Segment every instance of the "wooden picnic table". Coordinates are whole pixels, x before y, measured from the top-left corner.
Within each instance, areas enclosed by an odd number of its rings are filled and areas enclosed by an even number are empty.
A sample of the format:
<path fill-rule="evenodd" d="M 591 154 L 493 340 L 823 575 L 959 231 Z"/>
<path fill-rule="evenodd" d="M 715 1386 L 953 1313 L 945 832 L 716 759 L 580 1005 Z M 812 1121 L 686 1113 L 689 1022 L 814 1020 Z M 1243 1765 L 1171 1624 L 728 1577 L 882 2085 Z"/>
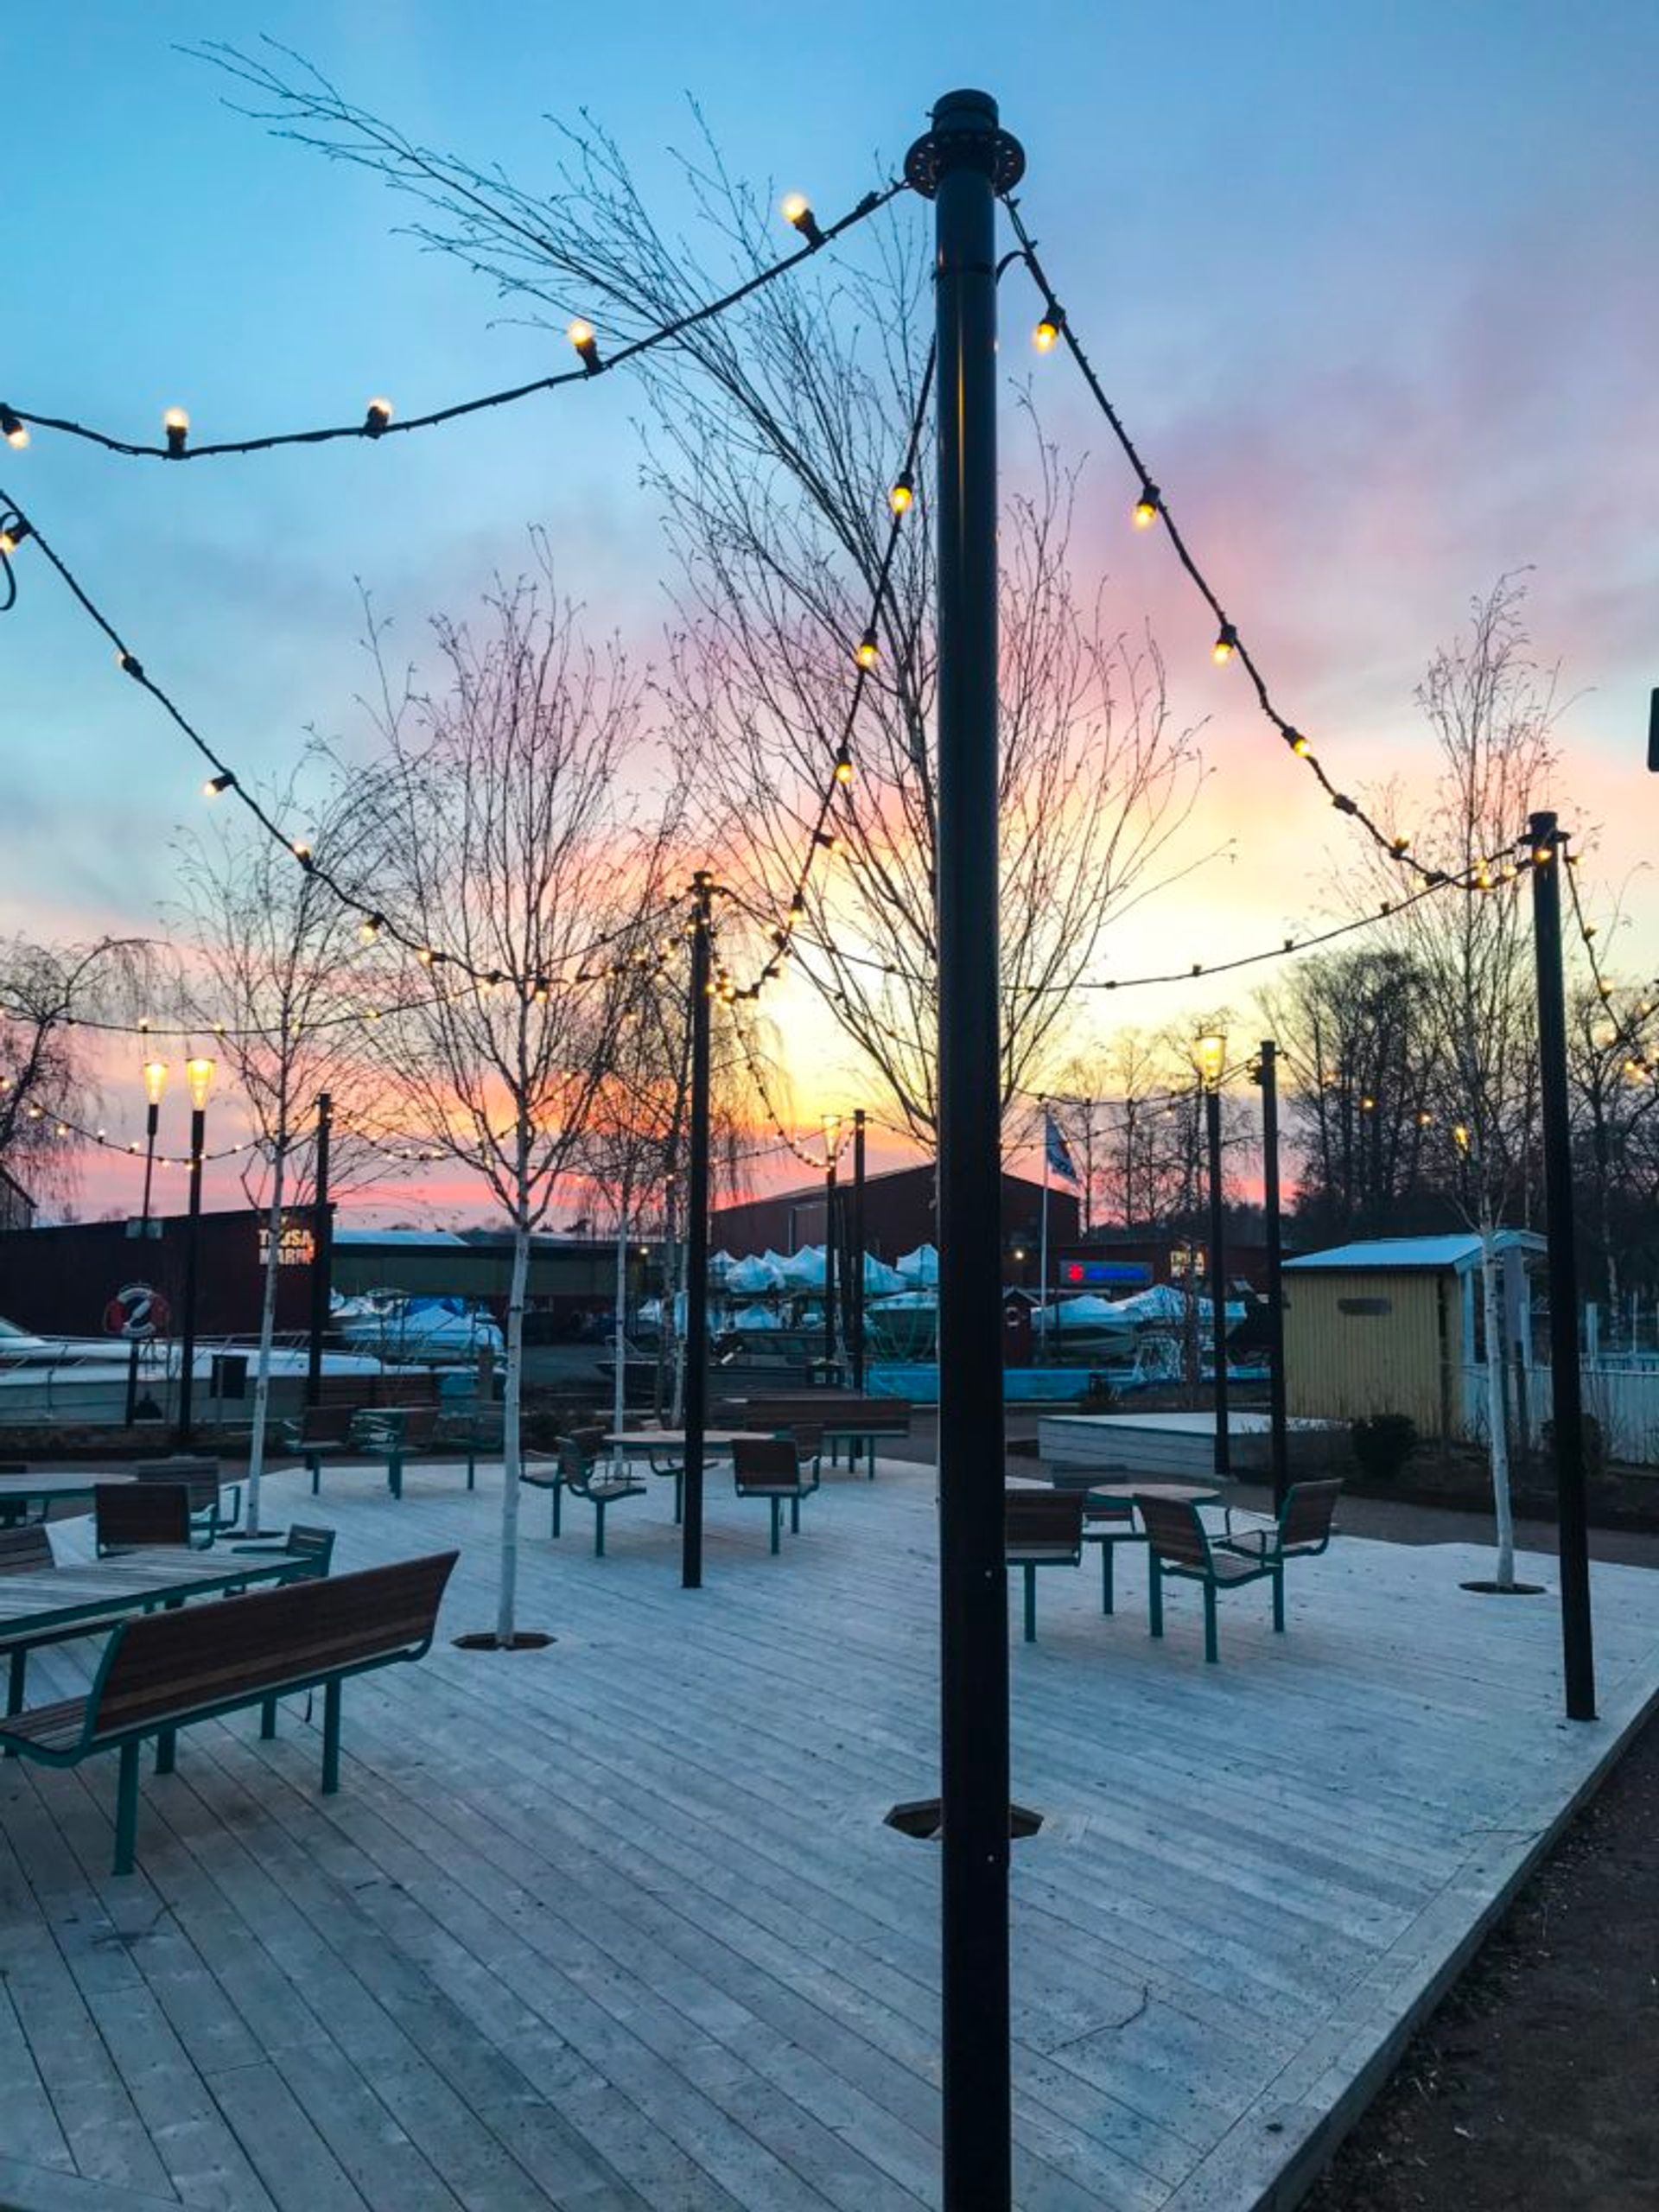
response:
<path fill-rule="evenodd" d="M 29 1506 L 37 1503 L 46 1509 L 55 1503 L 83 1499 L 90 1503 L 97 1485 L 131 1484 L 137 1479 L 128 1468 L 115 1471 L 80 1469 L 54 1472 L 43 1471 L 0 1475 L 0 1526 L 10 1525 L 26 1516 Z"/>
<path fill-rule="evenodd" d="M 652 1450 L 684 1450 L 689 1433 L 682 1429 L 642 1429 L 607 1433 L 601 1440 L 607 1446 Z M 704 1430 L 702 1440 L 705 1451 L 727 1451 L 738 1442 L 771 1440 L 771 1432 L 712 1428 Z"/>
<path fill-rule="evenodd" d="M 1165 1502 L 1204 1504 L 1216 1502 L 1223 1493 L 1219 1483 L 1138 1481 L 1129 1478 L 1120 1481 L 1088 1484 L 1085 1492 L 1085 1516 L 1096 1502 L 1104 1508 L 1120 1508 L 1131 1503 L 1139 1495 Z"/>
<path fill-rule="evenodd" d="M 61 1641 L 111 1625 L 133 1611 L 181 1604 L 191 1597 L 220 1593 L 256 1582 L 282 1580 L 315 1568 L 308 1557 L 279 1549 L 248 1552 L 209 1561 L 204 1554 L 189 1547 L 146 1547 L 87 1560 L 67 1560 L 53 1567 L 0 1575 L 0 1649 L 10 1654 L 7 1714 L 22 1711 L 28 1652 L 37 1644 Z"/>

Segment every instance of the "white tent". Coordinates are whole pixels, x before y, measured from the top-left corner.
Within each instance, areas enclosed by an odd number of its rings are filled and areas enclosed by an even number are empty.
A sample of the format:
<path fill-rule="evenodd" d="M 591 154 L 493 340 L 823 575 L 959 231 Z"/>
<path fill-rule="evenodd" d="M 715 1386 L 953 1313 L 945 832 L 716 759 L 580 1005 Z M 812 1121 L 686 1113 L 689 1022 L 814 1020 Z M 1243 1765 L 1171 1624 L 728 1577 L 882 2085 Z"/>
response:
<path fill-rule="evenodd" d="M 721 1249 L 709 1255 L 708 1265 L 709 1278 L 712 1284 L 723 1285 L 734 1267 L 737 1264 L 733 1255 Z"/>
<path fill-rule="evenodd" d="M 826 1255 L 823 1247 L 806 1247 L 791 1255 L 783 1263 L 781 1272 L 784 1287 L 795 1291 L 822 1290 L 826 1284 Z"/>
<path fill-rule="evenodd" d="M 748 1306 L 738 1309 L 731 1315 L 730 1325 L 732 1328 L 741 1331 L 755 1332 L 779 1329 L 783 1325 L 781 1318 L 774 1309 L 759 1306 Z"/>
<path fill-rule="evenodd" d="M 728 1294 L 748 1296 L 774 1291 L 779 1287 L 780 1278 L 777 1264 L 769 1259 L 750 1255 L 736 1262 L 725 1275 L 724 1287 Z"/>
<path fill-rule="evenodd" d="M 939 1256 L 937 1248 L 931 1243 L 925 1243 L 913 1251 L 900 1257 L 896 1263 L 896 1271 L 906 1282 L 913 1286 L 937 1286 L 939 1280 Z"/>
<path fill-rule="evenodd" d="M 894 1268 L 868 1252 L 863 1256 L 863 1287 L 867 1295 L 897 1292 L 906 1287 L 906 1279 Z"/>

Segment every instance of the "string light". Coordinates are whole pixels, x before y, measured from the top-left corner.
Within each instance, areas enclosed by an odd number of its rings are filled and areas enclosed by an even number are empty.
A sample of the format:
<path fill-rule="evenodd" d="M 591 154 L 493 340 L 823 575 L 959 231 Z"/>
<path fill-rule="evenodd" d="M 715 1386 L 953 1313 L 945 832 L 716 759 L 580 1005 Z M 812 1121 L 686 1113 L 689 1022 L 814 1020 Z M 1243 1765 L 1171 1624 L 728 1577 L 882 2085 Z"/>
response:
<path fill-rule="evenodd" d="M 182 408 L 173 407 L 165 411 L 162 419 L 168 457 L 177 459 L 185 457 L 190 423 L 188 415 Z"/>
<path fill-rule="evenodd" d="M 393 410 L 391 401 L 378 396 L 369 400 L 363 427 L 365 435 L 376 439 L 383 434 L 391 421 Z"/>
<path fill-rule="evenodd" d="M 896 479 L 889 493 L 889 505 L 894 515 L 902 516 L 910 510 L 914 499 L 914 483 L 909 469 L 905 469 Z"/>
<path fill-rule="evenodd" d="M 1059 340 L 1065 321 L 1064 309 L 1051 297 L 1033 330 L 1033 341 L 1037 351 L 1045 353 L 1051 352 Z"/>
<path fill-rule="evenodd" d="M 1338 810 L 1350 816 L 1376 844 L 1426 883 L 1439 873 L 1406 854 L 1395 853 L 1392 838 L 1355 799 L 1338 792 L 1310 744 L 1277 708 L 1257 664 L 1189 549 L 1147 465 L 1108 396 L 1073 327 L 1055 304 L 1053 289 L 1016 203 L 1006 201 L 1020 256 L 1045 304 L 1043 319 L 1037 327 L 1037 343 L 1046 351 L 1063 337 L 1077 369 L 1132 468 L 1141 491 L 1133 518 L 1141 528 L 1161 520 L 1176 557 L 1220 626 L 1212 653 L 1218 662 L 1236 657 L 1249 676 L 1262 714 L 1275 728 L 1293 753 L 1303 760 Z"/>
<path fill-rule="evenodd" d="M 826 234 L 819 224 L 812 208 L 804 194 L 791 192 L 781 203 L 781 212 L 785 219 L 804 239 L 809 249 L 815 251 L 826 243 Z"/>
<path fill-rule="evenodd" d="M 567 329 L 567 335 L 582 362 L 584 372 L 589 375 L 598 374 L 604 365 L 600 355 L 595 334 L 590 323 L 579 318 L 571 321 Z"/>
<path fill-rule="evenodd" d="M 196 460 L 268 451 L 282 447 L 417 430 L 439 426 L 487 409 L 511 404 L 582 379 L 588 372 L 585 362 L 580 369 L 547 375 L 512 387 L 482 394 L 372 429 L 366 418 L 343 424 L 276 433 L 188 448 L 183 439 L 189 424 L 185 417 L 176 447 L 169 423 L 165 448 L 135 443 L 68 418 L 51 416 L 35 410 L 7 408 L 0 419 L 0 433 L 10 436 L 4 420 L 9 416 L 26 435 L 12 443 L 26 443 L 29 425 L 81 439 L 123 457 Z M 828 226 L 815 225 L 816 238 L 804 232 L 801 249 L 748 277 L 721 296 L 691 308 L 614 351 L 604 365 L 608 369 L 674 340 L 690 328 L 721 317 L 746 299 L 796 268 L 820 246 L 832 242 L 910 188 L 901 178 L 868 192 L 847 213 Z"/>
<path fill-rule="evenodd" d="M 880 659 L 880 644 L 874 627 L 865 632 L 860 639 L 855 652 L 855 658 L 860 668 L 867 671 L 874 668 Z"/>
<path fill-rule="evenodd" d="M 30 534 L 31 525 L 19 516 L 9 516 L 3 525 L 0 525 L 0 557 L 9 557 Z"/>
<path fill-rule="evenodd" d="M 210 798 L 220 796 L 235 785 L 235 776 L 227 770 L 216 774 L 207 779 L 203 787 L 204 795 Z"/>
<path fill-rule="evenodd" d="M 22 450 L 27 448 L 29 442 L 29 431 L 26 425 L 9 405 L 0 403 L 0 434 L 14 449 Z"/>
<path fill-rule="evenodd" d="M 359 933 L 360 938 L 365 943 L 373 942 L 378 936 L 384 925 L 384 917 L 376 912 L 365 917 L 359 925 Z"/>
<path fill-rule="evenodd" d="M 837 748 L 834 772 L 836 781 L 843 787 L 850 785 L 854 779 L 854 766 L 849 745 L 844 738 Z"/>

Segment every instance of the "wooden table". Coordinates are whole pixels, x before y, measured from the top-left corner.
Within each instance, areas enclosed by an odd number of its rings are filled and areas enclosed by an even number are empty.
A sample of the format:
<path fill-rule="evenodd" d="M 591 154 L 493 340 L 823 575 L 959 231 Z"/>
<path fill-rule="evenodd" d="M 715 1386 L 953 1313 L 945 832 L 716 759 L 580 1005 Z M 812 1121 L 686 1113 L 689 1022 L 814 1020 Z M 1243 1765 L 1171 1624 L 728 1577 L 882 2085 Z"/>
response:
<path fill-rule="evenodd" d="M 1160 1501 L 1200 1504 L 1214 1502 L 1221 1494 L 1216 1484 L 1143 1481 L 1129 1479 L 1122 1482 L 1090 1484 L 1084 1493 L 1084 1541 L 1100 1545 L 1102 1560 L 1102 1611 L 1109 1616 L 1115 1610 L 1114 1567 L 1116 1546 L 1120 1542 L 1144 1543 L 1145 1536 L 1132 1510 L 1135 1498 L 1140 1495 Z"/>
<path fill-rule="evenodd" d="M 1132 1503 L 1135 1496 L 1146 1496 L 1158 1501 L 1200 1504 L 1213 1503 L 1223 1494 L 1217 1483 L 1135 1481 L 1132 1478 L 1119 1482 L 1089 1484 L 1085 1491 L 1085 1516 L 1096 1503 L 1106 1510 Z"/>
<path fill-rule="evenodd" d="M 683 1428 L 607 1432 L 602 1441 L 608 1446 L 631 1452 L 643 1448 L 651 1453 L 683 1453 L 689 1434 Z M 702 1438 L 705 1454 L 723 1455 L 737 1442 L 772 1440 L 768 1432 L 706 1428 Z M 652 1471 L 674 1481 L 674 1524 L 678 1527 L 683 1520 L 683 1464 L 658 1467 L 653 1464 Z"/>
<path fill-rule="evenodd" d="M 130 1471 L 80 1470 L 55 1472 L 36 1472 L 0 1476 L 0 1526 L 10 1525 L 26 1516 L 29 1505 L 38 1502 L 44 1509 L 65 1501 L 91 1500 L 96 1487 L 109 1484 L 130 1485 L 137 1479 Z"/>
<path fill-rule="evenodd" d="M 187 1547 L 144 1547 L 106 1554 L 96 1560 L 68 1561 L 50 1568 L 0 1575 L 0 1649 L 10 1653 L 7 1714 L 22 1711 L 28 1651 L 38 1644 L 63 1641 L 114 1624 L 127 1614 L 160 1605 L 176 1605 L 194 1596 L 218 1594 L 257 1581 L 283 1581 L 313 1567 L 309 1559 L 278 1548 L 223 1555 L 210 1563 L 205 1554 Z"/>

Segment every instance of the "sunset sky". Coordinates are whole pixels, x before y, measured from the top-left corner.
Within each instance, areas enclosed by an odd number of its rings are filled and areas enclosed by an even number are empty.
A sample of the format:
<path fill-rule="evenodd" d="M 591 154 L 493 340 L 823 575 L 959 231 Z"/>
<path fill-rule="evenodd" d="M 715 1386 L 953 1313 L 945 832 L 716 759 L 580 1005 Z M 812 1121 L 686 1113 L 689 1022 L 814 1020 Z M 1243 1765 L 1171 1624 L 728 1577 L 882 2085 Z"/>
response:
<path fill-rule="evenodd" d="M 555 116 L 587 109 L 618 138 L 671 227 L 687 196 L 667 148 L 687 143 L 690 94 L 735 168 L 771 196 L 798 185 L 828 218 L 893 170 L 939 92 L 963 82 L 994 91 L 1029 158 L 1020 202 L 1076 327 L 1285 707 L 1349 788 L 1422 784 L 1430 756 L 1412 690 L 1430 653 L 1503 571 L 1529 569 L 1529 620 L 1540 658 L 1562 664 L 1562 817 L 1594 849 L 1585 888 L 1628 917 L 1606 953 L 1614 975 L 1659 969 L 1659 891 L 1649 866 L 1659 785 L 1643 768 L 1649 689 L 1659 680 L 1659 13 L 1649 4 L 1289 5 L 869 4 L 482 8 L 447 0 L 273 1 L 235 13 L 238 35 L 284 41 L 411 137 L 500 166 L 524 187 L 552 181 Z M 567 365 L 548 334 L 512 323 L 480 279 L 397 232 L 404 208 L 371 176 L 280 141 L 225 104 L 233 86 L 176 48 L 225 32 L 222 8 L 82 0 L 9 41 L 0 399 L 148 440 L 180 403 L 202 439 L 353 418 L 381 391 L 405 414 Z M 359 579 L 415 652 L 429 612 L 463 613 L 493 571 L 523 566 L 528 524 L 548 530 L 569 588 L 647 660 L 659 651 L 668 562 L 653 502 L 638 486 L 639 388 L 626 374 L 421 436 L 165 469 L 40 433 L 22 454 L 0 445 L 0 486 L 26 504 L 149 667 L 246 775 L 279 773 L 315 728 L 358 732 Z M 1088 462 L 1082 541 L 1124 628 L 1153 624 L 1181 719 L 1202 721 L 1207 771 L 1192 849 L 1226 851 L 1115 934 L 1103 973 L 1215 960 L 1338 912 L 1352 837 L 1254 710 L 1242 671 L 1211 665 L 1212 625 L 1158 535 L 1128 529 L 1134 482 L 1066 361 L 1033 357 L 1023 293 L 1004 323 L 1010 390 L 1033 378 L 1048 430 Z M 50 938 L 150 929 L 168 893 L 170 838 L 201 807 L 200 766 L 41 564 L 22 551 L 0 637 L 0 927 Z M 803 998 L 781 999 L 802 1115 L 864 1103 L 868 1088 Z M 124 1136 L 143 1128 L 137 1048 L 107 1081 L 104 1119 Z M 1192 994 L 1116 995 L 1109 1019 L 1154 1025 L 1198 1008 Z M 462 1186 L 378 1198 L 384 1218 L 445 1217 L 472 1197 Z M 84 1205 L 137 1204 L 118 1160 L 88 1166 Z M 905 195 L 879 221 L 925 225 L 928 210 Z"/>

